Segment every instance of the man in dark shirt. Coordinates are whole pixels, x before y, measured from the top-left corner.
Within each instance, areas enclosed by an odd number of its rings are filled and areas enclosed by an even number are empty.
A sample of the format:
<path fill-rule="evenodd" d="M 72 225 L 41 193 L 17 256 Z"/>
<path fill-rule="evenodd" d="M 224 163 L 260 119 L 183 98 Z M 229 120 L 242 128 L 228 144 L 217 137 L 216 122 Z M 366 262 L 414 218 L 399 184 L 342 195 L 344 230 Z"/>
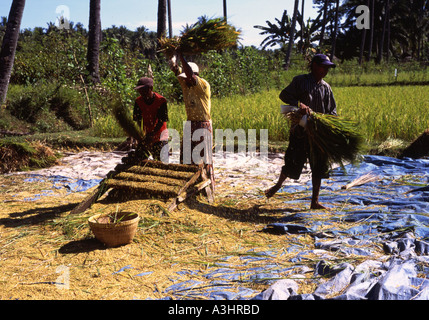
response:
<path fill-rule="evenodd" d="M 155 160 L 161 160 L 168 163 L 167 147 L 164 154 L 161 155 L 162 148 L 168 144 L 168 137 L 167 123 L 168 119 L 167 102 L 165 98 L 159 94 L 153 91 L 153 78 L 144 77 L 139 80 L 135 89 L 139 92 L 140 96 L 135 101 L 133 119 L 141 126 L 143 122 L 143 127 L 146 136 L 145 140 L 145 144 Z"/>
<path fill-rule="evenodd" d="M 327 114 L 337 115 L 336 110 L 336 105 L 331 88 L 323 79 L 327 74 L 330 68 L 335 66 L 328 57 L 322 54 L 316 54 L 313 58 L 310 65 L 311 71 L 309 74 L 300 75 L 293 78 L 292 82 L 284 89 L 280 93 L 280 99 L 288 105 L 299 106 L 300 112 L 304 115 L 309 115 L 311 111 Z M 320 152 L 309 153 L 310 147 L 305 129 L 301 126 L 296 126 L 290 129 L 289 144 L 285 154 L 285 164 L 282 168 L 280 176 L 277 183 L 272 187 L 264 192 L 268 198 L 273 196 L 281 187 L 286 178 L 299 179 L 305 164 L 308 158 L 312 172 L 312 181 L 313 191 L 311 205 L 311 209 L 327 209 L 323 205 L 319 203 L 319 194 L 322 178 L 329 178 L 329 166 L 326 157 Z"/>

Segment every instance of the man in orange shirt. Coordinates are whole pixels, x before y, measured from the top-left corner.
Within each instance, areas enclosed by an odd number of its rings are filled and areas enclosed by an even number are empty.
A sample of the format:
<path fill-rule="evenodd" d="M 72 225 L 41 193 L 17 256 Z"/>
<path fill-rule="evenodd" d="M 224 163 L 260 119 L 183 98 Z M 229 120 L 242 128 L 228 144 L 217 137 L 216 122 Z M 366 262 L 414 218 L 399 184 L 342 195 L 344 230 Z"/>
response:
<path fill-rule="evenodd" d="M 142 77 L 138 82 L 135 88 L 139 93 L 140 95 L 135 101 L 133 117 L 140 127 L 142 125 L 146 135 L 145 144 L 155 160 L 161 160 L 164 162 L 168 162 L 168 148 L 162 148 L 168 144 L 168 135 L 167 124 L 168 118 L 167 101 L 163 96 L 153 91 L 153 79 L 148 77 Z"/>

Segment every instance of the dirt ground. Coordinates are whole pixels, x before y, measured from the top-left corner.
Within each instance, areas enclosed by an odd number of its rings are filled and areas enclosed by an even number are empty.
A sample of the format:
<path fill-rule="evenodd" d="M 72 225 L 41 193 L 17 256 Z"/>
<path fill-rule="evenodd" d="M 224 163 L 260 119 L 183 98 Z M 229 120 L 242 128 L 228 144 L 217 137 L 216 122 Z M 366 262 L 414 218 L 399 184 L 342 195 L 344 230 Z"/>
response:
<path fill-rule="evenodd" d="M 170 213 L 164 211 L 165 202 L 155 199 L 145 199 L 121 201 L 107 194 L 82 214 L 73 215 L 69 213 L 91 190 L 75 192 L 52 182 L 49 176 L 62 175 L 77 179 L 92 179 L 101 178 L 119 162 L 124 153 L 110 153 L 85 152 L 77 154 L 67 154 L 60 166 L 37 171 L 37 179 L 29 180 L 28 173 L 18 173 L 0 176 L 0 279 L 0 299 L 34 299 L 38 300 L 55 299 L 161 299 L 169 295 L 164 291 L 177 280 L 178 271 L 205 270 L 229 257 L 232 262 L 252 250 L 281 250 L 293 242 L 311 245 L 312 241 L 308 236 L 282 236 L 261 232 L 266 225 L 277 218 L 295 210 L 305 210 L 305 208 L 285 208 L 284 201 L 294 195 L 280 195 L 268 200 L 261 193 L 276 181 L 283 161 L 281 154 L 271 154 L 268 160 L 243 156 L 219 157 L 215 159 L 216 194 L 215 203 L 209 204 L 203 196 L 180 205 L 178 209 Z M 138 212 L 141 218 L 137 234 L 131 244 L 115 248 L 107 248 L 95 239 L 89 228 L 87 220 L 93 214 L 110 212 L 117 209 Z M 288 258 L 287 253 L 270 261 L 285 266 Z M 246 283 L 249 288 L 260 292 L 269 285 Z M 198 276 L 190 272 L 181 276 L 181 281 L 196 280 Z M 309 178 L 305 173 L 300 181 L 288 181 L 299 184 Z M 303 281 L 302 291 L 307 287 Z"/>

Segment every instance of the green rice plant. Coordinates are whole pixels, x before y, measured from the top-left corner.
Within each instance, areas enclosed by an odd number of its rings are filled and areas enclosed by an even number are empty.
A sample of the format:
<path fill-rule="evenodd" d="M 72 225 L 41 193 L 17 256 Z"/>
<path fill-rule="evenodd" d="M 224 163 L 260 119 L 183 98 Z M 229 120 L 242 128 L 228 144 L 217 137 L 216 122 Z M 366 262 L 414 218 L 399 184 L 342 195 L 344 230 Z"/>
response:
<path fill-rule="evenodd" d="M 339 116 L 355 121 L 357 128 L 364 138 L 368 145 L 378 145 L 387 140 L 395 139 L 410 142 L 418 137 L 429 125 L 429 92 L 425 86 L 398 86 L 372 86 L 332 87 L 337 105 L 337 112 Z M 258 131 L 262 129 L 268 129 L 269 142 L 287 142 L 288 138 L 290 125 L 280 112 L 281 101 L 278 97 L 281 89 L 270 89 L 246 95 L 235 95 L 220 97 L 212 97 L 212 107 L 211 112 L 214 130 L 219 129 L 245 130 L 254 129 Z M 169 116 L 168 127 L 177 130 L 181 136 L 183 129 L 183 123 L 186 119 L 186 113 L 183 103 L 169 102 L 168 107 Z M 110 130 L 114 135 L 117 131 L 120 137 L 124 135 L 120 126 L 116 124 L 112 116 L 97 119 L 94 126 L 105 137 Z M 285 86 L 289 83 L 285 80 Z"/>
<path fill-rule="evenodd" d="M 367 142 L 382 142 L 388 139 L 400 139 L 406 141 L 412 141 L 428 128 L 429 124 L 429 115 L 427 111 L 429 107 L 429 94 L 426 86 L 382 86 L 378 87 L 357 87 L 337 88 L 333 87 L 334 94 L 338 106 L 337 108 L 338 114 L 359 122 L 359 129 L 364 135 Z"/>
<path fill-rule="evenodd" d="M 330 164 L 332 165 L 337 163 L 344 167 L 345 162 L 355 163 L 362 149 L 363 138 L 361 134 L 357 129 L 357 126 L 355 122 L 345 118 L 326 114 L 312 113 L 308 120 L 306 130 L 309 136 L 312 148 L 316 147 L 326 155 Z"/>
<path fill-rule="evenodd" d="M 111 113 L 106 115 L 97 117 L 91 130 L 92 135 L 103 138 L 108 137 L 119 138 L 127 136 L 124 131 L 118 123 L 115 117 Z"/>
<path fill-rule="evenodd" d="M 269 140 L 276 141 L 285 141 L 288 137 L 289 124 L 280 113 L 280 108 L 281 102 L 278 96 L 279 92 L 275 90 L 268 90 L 244 96 L 240 95 L 236 95 L 219 98 L 212 98 L 211 105 L 212 103 L 211 113 L 213 124 L 213 130 L 220 129 L 231 129 L 234 131 L 238 129 L 244 129 L 247 133 L 249 129 L 254 129 L 259 133 L 261 129 L 268 129 Z M 186 121 L 186 115 L 184 105 L 180 104 L 169 104 L 169 118 L 168 127 L 177 130 L 181 135 L 183 130 L 183 121 Z"/>

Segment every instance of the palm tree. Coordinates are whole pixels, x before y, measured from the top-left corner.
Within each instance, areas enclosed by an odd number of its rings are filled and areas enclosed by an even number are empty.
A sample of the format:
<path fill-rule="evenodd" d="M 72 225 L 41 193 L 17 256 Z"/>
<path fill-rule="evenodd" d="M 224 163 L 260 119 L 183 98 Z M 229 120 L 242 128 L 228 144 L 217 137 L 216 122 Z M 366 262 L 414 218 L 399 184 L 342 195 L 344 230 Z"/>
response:
<path fill-rule="evenodd" d="M 13 0 L 10 10 L 8 18 L 5 32 L 2 43 L 0 54 L 0 103 L 4 103 L 6 97 L 15 56 L 16 49 L 20 31 L 20 27 L 24 9 L 25 5 L 25 0 Z"/>
<path fill-rule="evenodd" d="M 339 16 L 339 0 L 336 0 L 335 14 L 334 31 L 332 37 L 331 57 L 331 60 L 334 60 L 336 47 L 336 43 L 338 32 L 338 28 L 339 20 L 338 22 Z"/>
<path fill-rule="evenodd" d="M 297 21 L 298 10 L 299 0 L 295 0 L 294 9 L 292 20 L 291 28 L 290 32 L 288 48 L 286 53 L 285 62 L 285 69 L 287 70 L 289 67 L 290 63 L 290 59 L 294 42 L 295 35 L 296 19 Z"/>
<path fill-rule="evenodd" d="M 374 15 L 375 17 L 374 6 L 375 0 L 371 0 L 370 19 L 370 34 L 369 47 L 367 56 L 366 60 L 369 61 L 371 57 L 373 43 L 374 33 Z"/>
<path fill-rule="evenodd" d="M 100 12 L 101 0 L 90 0 L 89 28 L 88 38 L 87 59 L 88 64 L 87 69 L 89 73 L 90 80 L 94 83 L 100 83 L 99 66 L 99 56 L 101 37 L 101 23 Z"/>
<path fill-rule="evenodd" d="M 262 30 L 264 30 L 258 34 L 264 35 L 268 35 L 261 43 L 260 45 L 264 51 L 268 47 L 272 47 L 276 45 L 280 45 L 283 48 L 288 40 L 291 26 L 291 21 L 290 16 L 287 15 L 287 11 L 284 10 L 281 20 L 275 18 L 277 25 L 270 22 L 271 21 L 266 21 L 267 26 L 256 25 L 253 27 Z"/>
<path fill-rule="evenodd" d="M 156 49 L 158 41 L 157 40 L 157 33 L 149 31 L 146 27 L 142 26 L 136 29 L 132 36 L 131 41 L 131 46 L 133 50 L 136 50 L 144 54 L 146 58 L 154 59 L 156 54 Z"/>
<path fill-rule="evenodd" d="M 171 6 L 171 0 L 167 0 L 167 7 L 168 17 L 169 33 L 169 37 L 172 38 L 173 36 L 173 28 L 172 23 Z"/>
<path fill-rule="evenodd" d="M 365 44 L 366 40 L 366 36 L 367 30 L 368 29 L 364 28 L 362 30 L 361 40 L 359 56 L 359 60 L 358 61 L 360 66 L 362 64 L 364 51 Z M 369 6 L 370 0 L 367 0 L 367 6 L 369 9 Z"/>
<path fill-rule="evenodd" d="M 404 17 L 406 24 L 407 28 L 407 32 L 410 45 L 411 54 L 415 59 L 420 60 L 425 41 L 429 33 L 429 12 L 428 14 L 429 0 L 413 0 L 408 2 L 409 3 L 406 17 Z"/>
<path fill-rule="evenodd" d="M 158 11 L 157 30 L 157 35 L 158 39 L 160 39 L 165 36 L 166 36 L 167 22 L 167 4 L 166 0 L 158 0 Z"/>
<path fill-rule="evenodd" d="M 301 11 L 301 15 L 302 17 L 300 22 L 301 32 L 301 39 L 304 39 L 304 12 L 305 0 L 302 0 Z M 302 52 L 302 46 L 301 48 L 301 54 Z"/>
<path fill-rule="evenodd" d="M 328 4 L 329 0 L 324 0 L 323 3 L 323 19 L 321 29 L 319 44 L 319 48 L 321 48 L 322 47 L 324 43 L 325 31 L 327 19 L 328 13 Z"/>
<path fill-rule="evenodd" d="M 381 63 L 383 56 L 383 49 L 385 40 L 385 36 L 387 27 L 388 20 L 389 10 L 390 3 L 389 0 L 385 0 L 384 3 L 385 5 L 383 19 L 383 27 L 381 35 L 379 41 L 379 46 L 377 58 L 376 62 L 379 63 Z"/>
<path fill-rule="evenodd" d="M 300 52 L 307 56 L 308 50 L 314 46 L 313 44 L 319 37 L 319 31 L 318 31 L 321 27 L 322 22 L 320 18 L 321 18 L 322 13 L 318 13 L 320 14 L 314 19 L 308 18 L 306 23 L 303 19 L 302 15 L 298 13 L 297 19 L 300 25 L 302 25 L 299 35 L 298 45 Z"/>
<path fill-rule="evenodd" d="M 121 47 L 122 48 L 128 48 L 130 44 L 131 37 L 132 31 L 128 30 L 127 27 L 122 25 L 118 27 L 116 25 L 112 25 L 112 26 L 102 31 L 103 37 L 104 38 L 111 38 L 116 39 Z"/>

